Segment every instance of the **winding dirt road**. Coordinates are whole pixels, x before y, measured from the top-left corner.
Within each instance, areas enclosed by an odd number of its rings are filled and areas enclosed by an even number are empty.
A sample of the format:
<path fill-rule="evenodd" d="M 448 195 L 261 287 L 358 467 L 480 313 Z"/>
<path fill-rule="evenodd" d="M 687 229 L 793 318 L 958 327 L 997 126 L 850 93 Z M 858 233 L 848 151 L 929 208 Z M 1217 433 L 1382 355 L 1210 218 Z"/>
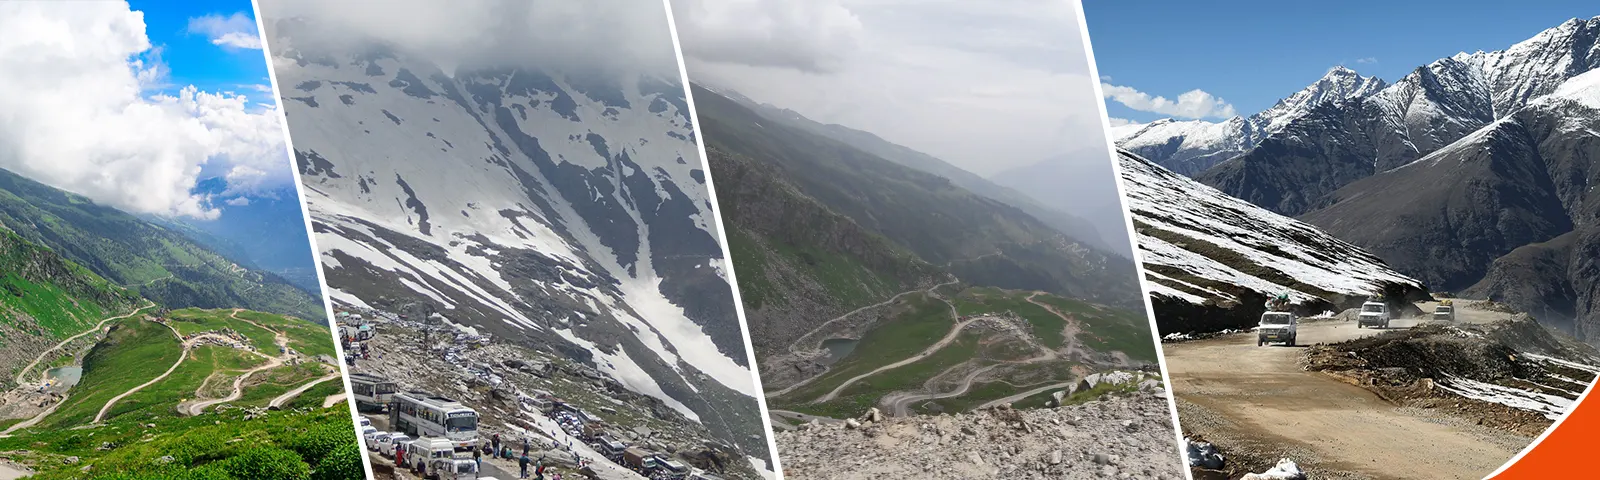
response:
<path fill-rule="evenodd" d="M 97 414 L 91 423 L 99 423 L 116 403 L 122 399 L 140 390 L 158 382 L 164 379 L 179 367 L 188 356 L 191 348 L 200 338 L 198 337 L 188 342 L 183 342 L 181 334 L 172 326 L 163 324 L 181 341 L 183 347 L 179 357 L 167 371 L 161 375 L 145 383 L 135 387 L 109 400 Z"/>
<path fill-rule="evenodd" d="M 955 324 L 945 336 L 935 343 L 914 356 L 883 366 L 845 381 L 827 394 L 811 402 L 812 404 L 823 403 L 833 400 L 843 390 L 859 380 L 875 375 L 884 371 L 890 370 L 914 363 L 941 349 L 954 341 L 966 326 L 976 321 L 993 317 L 982 316 L 968 319 Z M 960 318 L 959 313 L 954 305 L 946 301 L 952 318 Z"/>
<path fill-rule="evenodd" d="M 338 371 L 330 374 L 308 382 L 273 399 L 269 402 L 268 407 L 272 409 L 280 408 L 284 403 L 297 397 L 309 389 L 318 384 L 341 377 Z"/>
<path fill-rule="evenodd" d="M 817 342 L 808 342 L 807 339 L 824 330 L 827 326 L 850 317 L 863 311 L 884 306 L 892 303 L 909 294 L 924 292 L 931 294 L 937 289 L 941 287 L 958 283 L 960 281 L 954 279 L 948 282 L 939 284 L 926 289 L 913 290 L 899 293 L 888 299 L 879 303 L 861 307 L 829 320 L 803 335 L 788 347 L 794 354 L 811 347 L 802 347 L 802 345 L 810 345 Z M 827 374 L 830 368 L 824 368 L 821 372 L 780 390 L 765 394 L 766 398 L 775 398 L 780 397 L 817 379 Z"/>
<path fill-rule="evenodd" d="M 20 370 L 15 380 L 16 384 L 21 385 L 25 383 L 25 379 L 26 375 L 52 352 L 84 336 L 97 332 L 109 322 L 116 320 L 124 319 L 132 316 L 138 314 L 145 309 L 154 305 L 147 300 L 144 305 L 137 308 L 131 312 L 123 315 L 105 318 L 92 328 L 64 340 L 53 347 L 43 352 L 32 362 L 27 366 Z M 44 372 L 40 372 L 41 380 Z"/>
<path fill-rule="evenodd" d="M 269 356 L 256 351 L 250 351 L 256 355 L 268 359 L 267 363 L 246 371 L 234 379 L 230 395 L 222 398 L 197 401 L 180 410 L 192 416 L 202 414 L 205 409 L 217 404 L 235 401 L 242 397 L 243 391 L 243 383 L 256 373 L 281 366 L 285 363 L 288 354 L 277 356 Z M 282 332 L 262 326 L 254 322 L 237 316 L 241 309 L 233 309 L 230 318 L 246 322 L 275 334 L 274 343 L 281 349 L 287 352 L 287 337 Z M 304 390 L 295 391 L 296 396 Z M 310 384 L 304 387 L 309 388 Z"/>
<path fill-rule="evenodd" d="M 1180 403 L 1188 433 L 1200 433 L 1214 441 L 1268 446 L 1268 455 L 1295 455 L 1302 467 L 1314 472 L 1346 472 L 1378 478 L 1426 479 L 1439 478 L 1482 478 L 1513 456 L 1531 440 L 1445 418 L 1407 412 L 1366 390 L 1321 373 L 1302 371 L 1298 364 L 1303 348 L 1276 346 L 1256 347 L 1254 333 L 1241 333 L 1203 340 L 1164 345 L 1173 393 Z M 1299 324 L 1298 338 L 1302 344 L 1331 343 L 1379 334 L 1384 330 L 1358 329 L 1353 321 L 1332 320 Z M 1467 302 L 1457 301 L 1457 322 L 1482 324 L 1511 316 L 1464 307 Z M 1390 329 L 1411 328 L 1425 319 L 1394 319 Z M 1419 304 L 1425 312 L 1432 312 L 1433 303 Z"/>

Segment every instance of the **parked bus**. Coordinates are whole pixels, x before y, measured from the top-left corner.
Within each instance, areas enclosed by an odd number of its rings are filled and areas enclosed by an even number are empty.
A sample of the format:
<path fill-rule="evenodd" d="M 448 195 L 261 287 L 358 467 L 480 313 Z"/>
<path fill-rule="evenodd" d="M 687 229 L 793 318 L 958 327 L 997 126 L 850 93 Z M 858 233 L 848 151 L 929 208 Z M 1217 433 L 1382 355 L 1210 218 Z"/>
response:
<path fill-rule="evenodd" d="M 405 433 L 414 438 L 427 436 L 445 438 L 452 442 L 457 450 L 469 450 L 476 447 L 478 442 L 477 428 L 478 416 L 476 411 L 454 400 L 420 391 L 396 392 L 393 402 L 390 406 L 391 430 Z"/>
<path fill-rule="evenodd" d="M 393 402 L 397 388 L 395 382 L 379 376 L 363 373 L 353 373 L 349 375 L 351 386 L 351 392 L 359 410 L 366 411 L 380 411 L 386 406 Z"/>

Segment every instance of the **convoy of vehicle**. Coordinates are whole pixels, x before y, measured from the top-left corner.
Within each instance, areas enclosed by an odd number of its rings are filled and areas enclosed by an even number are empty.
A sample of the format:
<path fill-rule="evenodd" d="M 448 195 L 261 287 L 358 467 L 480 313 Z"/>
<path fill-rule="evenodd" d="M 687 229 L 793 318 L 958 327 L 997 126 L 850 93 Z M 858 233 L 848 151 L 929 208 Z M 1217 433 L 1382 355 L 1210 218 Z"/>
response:
<path fill-rule="evenodd" d="M 352 397 L 363 412 L 384 412 L 389 421 L 387 427 L 394 431 L 379 431 L 365 414 L 357 417 L 365 448 L 384 457 L 394 459 L 396 468 L 420 473 L 423 478 L 443 480 L 495 480 L 489 477 L 479 477 L 479 464 L 471 452 L 476 448 L 488 448 L 478 436 L 479 416 L 477 411 L 455 400 L 423 391 L 400 391 L 396 382 L 381 376 L 365 373 L 351 373 Z M 719 477 L 675 459 L 672 455 L 629 445 L 610 437 L 605 419 L 542 391 L 518 399 L 526 407 L 533 406 L 560 425 L 561 430 L 587 444 L 612 462 L 627 467 L 651 480 L 722 480 Z M 344 329 L 347 350 L 353 350 L 360 342 L 374 338 L 375 333 L 368 324 L 366 329 Z M 360 315 L 338 314 L 341 321 L 362 322 Z M 602 406 L 597 410 L 612 415 L 618 414 L 614 407 Z"/>
<path fill-rule="evenodd" d="M 348 377 L 351 383 L 351 393 L 359 411 L 381 411 L 393 401 L 397 388 L 396 383 L 384 377 L 365 373 L 351 373 Z"/>
<path fill-rule="evenodd" d="M 420 391 L 397 392 L 390 407 L 390 427 L 416 438 L 432 437 L 445 438 L 452 442 L 456 450 L 469 451 L 478 445 L 477 427 L 478 423 L 478 414 L 474 409 L 467 407 L 455 400 Z"/>

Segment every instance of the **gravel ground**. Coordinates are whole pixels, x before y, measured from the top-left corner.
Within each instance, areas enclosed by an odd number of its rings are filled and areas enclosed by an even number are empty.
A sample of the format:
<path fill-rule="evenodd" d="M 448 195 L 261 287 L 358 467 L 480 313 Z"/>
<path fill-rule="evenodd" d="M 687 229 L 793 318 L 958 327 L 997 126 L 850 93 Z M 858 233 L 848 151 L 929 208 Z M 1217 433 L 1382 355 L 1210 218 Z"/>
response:
<path fill-rule="evenodd" d="M 889 478 L 948 479 L 994 478 L 1021 479 L 1182 479 L 1185 475 L 1164 390 L 1155 389 L 1099 399 L 1088 403 L 1048 409 L 1014 410 L 1006 407 L 954 415 L 884 418 L 879 422 L 853 420 L 846 424 L 809 424 L 798 430 L 778 433 L 776 438 L 786 478 L 847 480 Z"/>

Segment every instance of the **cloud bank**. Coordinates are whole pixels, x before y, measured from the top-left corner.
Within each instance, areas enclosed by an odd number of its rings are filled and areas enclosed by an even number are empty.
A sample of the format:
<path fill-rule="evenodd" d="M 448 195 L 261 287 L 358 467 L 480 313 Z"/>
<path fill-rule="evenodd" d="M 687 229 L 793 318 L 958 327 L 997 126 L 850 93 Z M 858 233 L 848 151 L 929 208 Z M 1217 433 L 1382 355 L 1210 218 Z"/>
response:
<path fill-rule="evenodd" d="M 1228 118 L 1237 115 L 1233 106 L 1220 98 L 1199 89 L 1192 90 L 1179 95 L 1176 101 L 1159 96 L 1153 96 L 1130 87 L 1102 83 L 1102 88 L 1105 96 L 1134 110 L 1190 119 L 1211 118 Z"/>
<path fill-rule="evenodd" d="M 235 13 L 230 16 L 225 16 L 214 14 L 189 19 L 188 30 L 191 33 L 206 35 L 214 45 L 231 48 L 260 50 L 262 46 L 255 22 L 252 18 L 242 13 Z"/>
<path fill-rule="evenodd" d="M 146 34 L 144 16 L 123 2 L 0 2 L 0 73 L 0 167 L 128 212 L 212 219 L 220 214 L 212 195 L 193 193 L 200 179 L 220 175 L 228 180 L 228 193 L 221 197 L 288 185 L 294 178 L 286 156 L 281 118 L 276 106 L 251 104 L 241 95 L 201 91 L 191 86 L 169 94 L 151 93 L 165 78 L 166 68 Z"/>
<path fill-rule="evenodd" d="M 665 6 L 658 0 L 477 0 L 462 2 L 442 2 L 434 0 L 260 0 L 259 5 L 275 50 L 280 47 L 274 23 L 294 19 L 315 19 L 314 32 L 297 32 L 296 39 L 310 38 L 303 34 L 315 33 L 315 41 L 303 40 L 308 48 L 349 51 L 356 44 L 376 42 L 386 44 L 445 66 L 536 66 L 555 71 L 575 71 L 598 68 L 609 71 L 640 72 L 678 78 L 677 61 L 667 23 Z"/>

